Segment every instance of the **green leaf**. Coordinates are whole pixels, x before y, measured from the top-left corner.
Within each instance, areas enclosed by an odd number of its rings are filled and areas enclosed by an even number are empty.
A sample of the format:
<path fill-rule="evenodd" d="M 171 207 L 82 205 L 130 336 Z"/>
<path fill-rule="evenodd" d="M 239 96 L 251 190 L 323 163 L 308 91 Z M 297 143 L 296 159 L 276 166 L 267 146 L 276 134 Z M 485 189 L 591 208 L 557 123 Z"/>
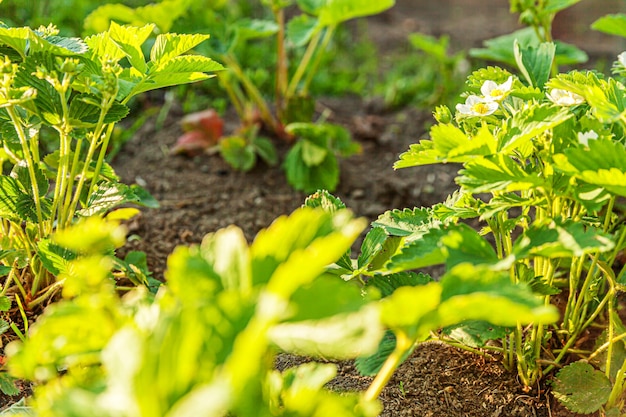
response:
<path fill-rule="evenodd" d="M 13 167 L 11 173 L 11 177 L 17 179 L 21 187 L 24 192 L 30 194 L 34 192 L 34 188 L 32 183 L 27 161 L 23 160 L 19 160 Z M 39 197 L 42 197 L 48 193 L 49 182 L 45 175 L 44 170 L 37 166 L 33 170 L 35 174 L 35 179 Z"/>
<path fill-rule="evenodd" d="M 355 366 L 359 373 L 364 376 L 376 376 L 389 356 L 394 350 L 396 346 L 396 338 L 393 332 L 387 331 L 381 341 L 376 352 L 369 356 L 364 356 L 356 358 L 355 362 Z M 411 349 L 404 354 L 401 363 L 409 356 L 412 351 Z"/>
<path fill-rule="evenodd" d="M 81 94 L 73 98 L 70 104 L 69 115 L 76 127 L 91 127 L 96 125 L 99 121 L 101 112 L 101 108 L 98 106 L 93 104 L 95 96 Z M 108 111 L 103 119 L 104 123 L 116 123 L 126 117 L 129 112 L 129 107 L 119 103 L 114 103 Z"/>
<path fill-rule="evenodd" d="M 256 156 L 252 147 L 248 145 L 245 139 L 239 136 L 229 136 L 231 137 L 222 138 L 219 143 L 219 148 L 221 156 L 234 168 L 245 172 L 253 168 L 256 162 Z"/>
<path fill-rule="evenodd" d="M 418 341 L 425 339 L 431 330 L 435 330 L 438 326 L 437 322 L 432 320 L 434 315 L 436 320 L 436 311 L 440 304 L 442 288 L 439 282 L 432 282 L 424 285 L 414 287 L 410 286 L 400 287 L 389 296 L 381 300 L 381 319 L 384 324 L 394 331 L 401 331 Z"/>
<path fill-rule="evenodd" d="M 448 254 L 445 265 L 449 268 L 462 263 L 470 263 L 476 265 L 485 264 L 490 265 L 498 262 L 498 257 L 491 245 L 473 229 L 469 226 L 465 224 L 460 224 L 452 230 L 446 235 L 441 238 L 441 242 L 447 249 Z"/>
<path fill-rule="evenodd" d="M 185 301 L 190 302 L 197 301 L 203 299 L 207 300 L 213 298 L 217 292 L 223 290 L 222 278 L 217 274 L 213 268 L 201 253 L 200 247 L 192 247 L 178 246 L 168 258 L 165 276 L 169 288 L 178 297 Z"/>
<path fill-rule="evenodd" d="M 418 208 L 410 209 L 406 208 L 402 210 L 396 209 L 387 211 L 379 216 L 372 224 L 372 227 L 382 227 L 388 235 L 395 236 L 407 237 L 409 236 L 417 238 L 438 226 L 440 222 L 434 218 L 430 209 L 426 208 Z"/>
<path fill-rule="evenodd" d="M 66 273 L 71 261 L 77 258 L 78 254 L 74 251 L 63 247 L 54 243 L 49 239 L 45 239 L 38 242 L 38 248 L 37 252 L 44 267 L 51 273 L 56 276 Z"/>
<path fill-rule="evenodd" d="M 273 21 L 269 20 L 251 19 L 244 18 L 237 21 L 233 29 L 236 30 L 238 38 L 243 41 L 248 40 L 269 37 L 275 35 L 279 29 L 278 25 Z"/>
<path fill-rule="evenodd" d="M 267 138 L 263 137 L 257 137 L 253 139 L 252 145 L 256 154 L 266 163 L 271 166 L 277 165 L 278 161 L 278 155 L 276 149 L 271 140 Z"/>
<path fill-rule="evenodd" d="M 510 121 L 511 125 L 507 132 L 502 136 L 498 145 L 498 151 L 508 153 L 521 148 L 529 143 L 532 138 L 539 136 L 543 133 L 558 126 L 573 117 L 573 113 L 564 108 L 553 106 L 549 104 L 545 104 L 537 106 L 529 106 L 517 112 Z"/>
<path fill-rule="evenodd" d="M 442 333 L 466 346 L 477 348 L 485 346 L 487 342 L 503 338 L 508 332 L 505 327 L 497 326 L 485 321 L 471 320 L 443 328 Z"/>
<path fill-rule="evenodd" d="M 25 221 L 38 221 L 33 210 L 34 206 L 34 202 L 31 196 L 23 192 L 20 187 L 18 181 L 14 178 L 7 176 L 0 176 L 0 217 L 18 222 Z"/>
<path fill-rule="evenodd" d="M 578 147 L 566 149 L 563 154 L 555 155 L 554 158 L 555 164 L 558 169 L 587 183 L 602 187 L 614 194 L 622 196 L 626 196 L 626 147 L 619 142 L 610 140 L 600 140 L 595 140 L 589 141 L 588 147 Z"/>
<path fill-rule="evenodd" d="M 58 93 L 48 81 L 37 78 L 34 74 L 37 73 L 37 68 L 41 67 L 45 68 L 49 71 L 56 71 L 56 63 L 53 55 L 49 53 L 35 53 L 28 56 L 19 67 L 15 79 L 15 87 L 21 87 L 25 86 L 34 88 L 38 91 L 34 101 L 36 105 L 36 110 L 42 118 L 52 125 L 60 124 L 63 111 L 63 107 Z"/>
<path fill-rule="evenodd" d="M 45 48 L 45 50 L 50 51 L 58 55 L 63 55 L 83 54 L 88 51 L 88 47 L 82 39 L 73 37 L 49 36 L 44 38 L 52 47 Z"/>
<path fill-rule="evenodd" d="M 90 36 L 85 38 L 85 41 L 89 48 L 89 55 L 93 61 L 97 62 L 100 57 L 105 57 L 113 62 L 117 62 L 126 56 L 126 54 L 121 48 L 110 36 L 108 32 L 102 31 L 96 35 Z M 115 6 L 121 6 L 120 4 Z M 98 73 L 100 70 L 98 67 Z M 108 29 L 108 22 L 107 27 Z"/>
<path fill-rule="evenodd" d="M 251 290 L 251 282 L 250 259 L 247 242 L 241 229 L 231 225 L 216 232 L 208 234 L 203 238 L 201 246 L 201 253 L 215 272 L 221 277 L 222 285 L 225 290 L 233 290 L 245 293 Z"/>
<path fill-rule="evenodd" d="M 11 299 L 4 295 L 0 296 L 0 311 L 3 312 L 9 311 L 11 307 L 12 301 L 11 303 Z"/>
<path fill-rule="evenodd" d="M 609 399 L 611 392 L 611 383 L 603 373 L 594 369 L 591 365 L 585 362 L 579 361 L 568 365 L 563 368 L 557 373 L 556 378 L 553 382 L 553 393 L 558 400 L 568 409 L 576 413 L 590 414 L 600 409 Z"/>
<path fill-rule="evenodd" d="M 15 384 L 16 379 L 12 377 L 9 373 L 5 372 L 0 372 L 0 390 L 4 394 L 8 396 L 15 396 L 21 393 Z"/>
<path fill-rule="evenodd" d="M 85 217 L 96 215 L 101 215 L 114 208 L 126 203 L 139 202 L 140 200 L 132 187 L 125 184 L 105 181 L 107 182 L 101 182 L 90 196 L 85 207 L 77 212 L 78 215 Z"/>
<path fill-rule="evenodd" d="M 626 15 L 621 13 L 616 14 L 612 14 L 606 15 L 598 19 L 592 23 L 591 28 L 607 34 L 619 36 L 626 37 Z"/>
<path fill-rule="evenodd" d="M 541 43 L 538 47 L 528 46 L 522 46 L 516 41 L 514 44 L 514 52 L 517 65 L 529 84 L 535 87 L 542 88 L 549 77 L 556 50 L 555 44 L 550 42 Z"/>
<path fill-rule="evenodd" d="M 326 190 L 318 190 L 313 194 L 309 196 L 305 199 L 304 206 L 312 208 L 321 208 L 329 213 L 333 213 L 346 208 L 345 204 L 341 200 L 341 199 L 331 194 Z"/>
<path fill-rule="evenodd" d="M 268 287 L 275 293 L 289 296 L 299 287 L 311 281 L 322 273 L 326 267 L 341 257 L 348 249 L 365 226 L 365 219 L 352 219 L 350 213 L 344 210 L 331 214 L 319 209 L 303 207 L 294 211 L 289 217 L 280 217 L 274 221 L 270 227 L 262 231 L 257 235 L 251 248 L 253 284 L 268 283 Z M 306 269 L 301 267 L 307 265 Z"/>
<path fill-rule="evenodd" d="M 306 14 L 302 14 L 295 17 L 288 22 L 287 27 L 287 39 L 296 47 L 303 47 L 310 41 L 313 35 L 318 29 L 318 21 Z"/>
<path fill-rule="evenodd" d="M 486 321 L 498 326 L 513 326 L 519 323 L 526 323 L 537 322 L 547 324 L 556 321 L 560 316 L 555 306 L 545 306 L 542 299 L 534 295 L 526 286 L 513 284 L 507 271 L 493 271 L 484 266 L 480 267 L 469 264 L 460 264 L 453 268 L 442 277 L 441 282 L 442 289 L 441 298 L 441 305 L 438 310 L 440 326 L 447 326 L 469 320 L 475 320 Z"/>
<path fill-rule="evenodd" d="M 70 228 L 63 229 L 54 233 L 51 238 L 52 243 L 58 245 L 63 248 L 79 253 L 96 254 L 109 254 L 113 249 L 121 247 L 126 241 L 125 237 L 126 233 L 125 229 L 114 222 L 110 222 L 96 216 L 81 219 Z"/>
<path fill-rule="evenodd" d="M 28 27 L 14 28 L 4 27 L 0 27 L 0 43 L 6 45 L 7 45 L 17 51 L 23 58 L 26 56 L 28 41 L 30 37 L 34 35 L 32 29 Z"/>
<path fill-rule="evenodd" d="M 378 307 L 373 304 L 362 308 L 356 312 L 344 313 L 322 318 L 318 320 L 309 320 L 279 324 L 270 329 L 268 333 L 269 339 L 280 348 L 285 351 L 302 355 L 326 358 L 345 359 L 371 354 L 375 352 L 385 331 L 380 324 Z M 340 282 L 344 287 L 346 283 Z"/>
<path fill-rule="evenodd" d="M 368 231 L 361 246 L 361 252 L 358 257 L 357 264 L 359 269 L 366 267 L 383 248 L 383 245 L 387 238 L 387 235 L 384 229 L 379 227 L 375 227 Z"/>
<path fill-rule="evenodd" d="M 364 0 L 328 0 L 325 4 L 319 11 L 319 24 L 322 26 L 335 26 L 345 21 L 355 18 L 377 14 L 390 8 L 395 4 L 395 0 L 380 0 L 376 1 Z"/>
<path fill-rule="evenodd" d="M 306 165 L 310 167 L 319 165 L 323 162 L 326 157 L 328 153 L 328 149 L 324 147 L 320 146 L 310 140 L 302 139 L 302 159 Z"/>
<path fill-rule="evenodd" d="M 106 32 L 109 28 L 112 22 L 116 21 L 120 22 L 130 23 L 135 16 L 135 11 L 131 7 L 121 4 L 105 4 L 100 6 L 90 13 L 85 19 L 83 25 L 88 32 L 95 33 L 99 33 Z"/>
<path fill-rule="evenodd" d="M 581 223 L 570 220 L 563 222 L 557 219 L 547 221 L 541 224 L 534 223 L 523 235 L 518 238 L 513 246 L 512 252 L 517 259 L 525 258 L 531 256 L 541 256 L 551 258 L 582 256 L 597 251 L 604 252 L 613 248 L 614 244 L 609 236 L 603 234 L 591 228 L 588 229 Z"/>
<path fill-rule="evenodd" d="M 486 48 L 471 49 L 469 53 L 471 57 L 477 58 L 489 61 L 495 61 L 505 63 L 513 67 L 517 66 L 514 51 L 514 45 L 515 41 L 524 46 L 538 48 L 540 44 L 540 41 L 532 27 L 527 27 L 511 33 L 487 40 L 482 43 Z M 586 62 L 588 58 L 587 54 L 583 51 L 576 47 L 559 41 L 555 41 L 556 48 L 555 55 L 555 61 L 557 65 L 569 65 Z"/>
<path fill-rule="evenodd" d="M 398 272 L 435 265 L 442 264 L 446 261 L 447 253 L 441 242 L 441 238 L 447 234 L 447 231 L 439 229 L 432 229 L 427 233 L 403 247 L 400 252 L 391 257 L 386 267 L 390 272 Z"/>
<path fill-rule="evenodd" d="M 544 185 L 545 180 L 538 175 L 534 175 L 525 171 L 524 167 L 508 156 L 500 154 L 497 155 L 479 158 L 467 163 L 464 169 L 459 172 L 462 175 L 457 178 L 457 183 L 462 186 L 464 190 L 476 193 L 500 191 L 510 192 L 515 191 L 526 190 Z"/>
<path fill-rule="evenodd" d="M 150 60 L 158 66 L 165 64 L 169 61 L 187 52 L 202 42 L 208 39 L 210 35 L 196 34 L 175 34 L 168 33 L 158 35 L 150 53 Z"/>
<path fill-rule="evenodd" d="M 389 296 L 397 289 L 404 286 L 418 286 L 428 284 L 434 280 L 427 274 L 408 271 L 410 272 L 400 272 L 387 275 L 376 275 L 368 279 L 366 283 L 366 288 L 374 287 L 380 290 L 382 298 Z"/>
<path fill-rule="evenodd" d="M 149 24 L 142 27 L 124 26 L 119 25 L 112 20 L 109 29 L 109 34 L 112 40 L 123 50 L 132 66 L 142 74 L 146 73 L 147 67 L 144 55 L 141 47 L 143 44 L 153 32 L 154 25 Z"/>
<path fill-rule="evenodd" d="M 325 158 L 320 164 L 313 166 L 309 166 L 305 163 L 303 145 L 304 140 L 300 140 L 290 149 L 285 159 L 284 166 L 288 182 L 297 190 L 301 190 L 307 193 L 311 193 L 319 189 L 326 189 L 332 192 L 336 187 L 339 180 L 339 169 L 336 157 L 332 153 L 327 152 Z"/>

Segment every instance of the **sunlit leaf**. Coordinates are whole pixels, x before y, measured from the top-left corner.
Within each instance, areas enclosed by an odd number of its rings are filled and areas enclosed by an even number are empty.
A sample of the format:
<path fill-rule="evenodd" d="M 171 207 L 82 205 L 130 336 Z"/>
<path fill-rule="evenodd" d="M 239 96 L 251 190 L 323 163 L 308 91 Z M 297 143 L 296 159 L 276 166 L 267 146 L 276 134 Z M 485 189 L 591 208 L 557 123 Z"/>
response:
<path fill-rule="evenodd" d="M 617 14 L 611 14 L 603 16 L 592 23 L 591 28 L 607 34 L 619 36 L 626 37 L 626 15 L 619 13 Z"/>
<path fill-rule="evenodd" d="M 492 246 L 472 228 L 464 224 L 459 225 L 441 238 L 441 242 L 447 249 L 448 254 L 445 265 L 449 268 L 462 263 L 469 263 L 477 265 L 484 264 L 493 264 L 497 262 L 498 258 Z"/>
<path fill-rule="evenodd" d="M 476 320 L 487 321 L 495 325 L 506 326 L 513 326 L 519 322 L 524 323 L 536 322 L 547 323 L 553 322 L 559 318 L 558 312 L 554 306 L 545 306 L 541 298 L 537 297 L 525 286 L 511 283 L 508 271 L 493 271 L 483 267 L 476 267 L 469 264 L 460 264 L 444 275 L 441 280 L 442 291 L 441 296 L 441 305 L 439 309 L 440 324 L 444 326 L 459 323 L 466 320 Z"/>
<path fill-rule="evenodd" d="M 517 191 L 524 190 L 543 185 L 546 180 L 539 176 L 528 173 L 520 163 L 505 155 L 500 154 L 481 158 L 467 163 L 464 169 L 460 171 L 461 176 L 457 177 L 457 181 L 464 189 L 475 193 L 499 191 Z"/>
<path fill-rule="evenodd" d="M 337 314 L 325 319 L 283 323 L 271 328 L 268 333 L 270 340 L 284 351 L 295 353 L 302 355 L 327 358 L 344 359 L 367 355 L 374 353 L 384 333 L 384 329 L 380 324 L 378 308 L 374 304 L 352 313 Z"/>
<path fill-rule="evenodd" d="M 121 49 L 123 50 L 132 66 L 138 70 L 142 74 L 146 72 L 147 68 L 144 55 L 141 47 L 143 44 L 153 32 L 154 26 L 152 25 L 146 25 L 140 28 L 131 26 L 121 26 L 112 21 L 109 30 L 109 34 L 112 40 L 116 42 Z"/>
<path fill-rule="evenodd" d="M 150 60 L 154 62 L 157 65 L 163 65 L 172 59 L 181 55 L 187 52 L 202 42 L 208 39 L 209 35 L 197 34 L 174 34 L 169 33 L 158 35 L 150 53 Z"/>
<path fill-rule="evenodd" d="M 251 290 L 251 275 L 249 258 L 248 245 L 242 230 L 233 225 L 228 227 L 221 229 L 214 233 L 207 234 L 202 240 L 201 249 L 202 255 L 212 267 L 215 272 L 222 278 L 223 287 L 227 290 L 237 290 L 244 293 Z"/>
<path fill-rule="evenodd" d="M 328 0 L 319 10 L 319 21 L 321 26 L 334 26 L 350 19 L 377 14 L 392 7 L 395 3 L 395 0 L 381 0 L 373 2 L 369 0 Z"/>
<path fill-rule="evenodd" d="M 271 282 L 271 290 L 283 294 L 290 294 L 300 286 L 309 282 L 321 274 L 326 266 L 334 262 L 342 256 L 365 226 L 363 219 L 352 219 L 348 211 L 342 211 L 332 215 L 318 209 L 302 208 L 295 211 L 288 217 L 279 217 L 269 228 L 259 232 L 251 247 L 253 279 L 254 284 Z M 301 268 L 304 263 L 308 268 Z"/>
<path fill-rule="evenodd" d="M 442 264 L 446 261 L 447 252 L 441 241 L 442 237 L 446 235 L 447 231 L 439 229 L 432 229 L 427 233 L 403 247 L 400 252 L 393 256 L 391 258 L 386 266 L 389 271 L 394 272 L 398 272 L 435 265 Z"/>
<path fill-rule="evenodd" d="M 580 256 L 597 251 L 605 252 L 613 248 L 614 244 L 609 237 L 593 229 L 586 229 L 582 223 L 570 221 L 562 222 L 553 220 L 542 224 L 534 224 L 521 236 L 515 242 L 512 252 L 518 258 L 524 258 L 530 256 L 540 256 L 552 258 Z"/>
<path fill-rule="evenodd" d="M 606 140 L 592 140 L 586 148 L 580 147 L 566 149 L 563 154 L 554 156 L 556 167 L 561 170 L 580 179 L 589 184 L 600 186 L 617 195 L 626 196 L 626 147 L 621 142 Z"/>
<path fill-rule="evenodd" d="M 419 208 L 409 209 L 407 208 L 402 210 L 396 209 L 387 211 L 379 216 L 372 224 L 373 227 L 382 227 L 390 236 L 413 236 L 418 237 L 429 231 L 431 228 L 436 227 L 440 224 L 437 220 L 433 218 L 431 211 L 427 208 Z"/>

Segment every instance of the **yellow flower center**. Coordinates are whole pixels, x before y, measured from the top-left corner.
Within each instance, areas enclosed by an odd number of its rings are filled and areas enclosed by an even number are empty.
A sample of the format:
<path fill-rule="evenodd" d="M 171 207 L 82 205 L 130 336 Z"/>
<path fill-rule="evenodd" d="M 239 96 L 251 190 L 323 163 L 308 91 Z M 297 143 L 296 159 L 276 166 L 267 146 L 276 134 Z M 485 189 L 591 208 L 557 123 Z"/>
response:
<path fill-rule="evenodd" d="M 498 89 L 493 89 L 490 94 L 492 97 L 496 97 L 500 96 L 504 94 L 503 91 L 502 91 Z"/>
<path fill-rule="evenodd" d="M 477 103 L 472 106 L 472 111 L 478 114 L 487 114 L 489 111 L 489 107 L 484 103 Z"/>

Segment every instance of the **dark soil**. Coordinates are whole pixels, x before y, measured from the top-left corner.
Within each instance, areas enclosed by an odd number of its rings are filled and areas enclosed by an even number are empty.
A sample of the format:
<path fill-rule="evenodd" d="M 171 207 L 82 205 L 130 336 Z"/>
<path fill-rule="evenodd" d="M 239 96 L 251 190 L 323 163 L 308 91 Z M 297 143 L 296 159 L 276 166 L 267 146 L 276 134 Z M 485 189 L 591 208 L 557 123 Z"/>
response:
<path fill-rule="evenodd" d="M 259 164 L 249 173 L 236 172 L 217 155 L 204 154 L 192 158 L 170 155 L 169 150 L 182 132 L 178 122 L 183 115 L 179 107 L 173 107 L 162 129 L 156 130 L 153 122 L 146 123 L 125 146 L 114 162 L 114 167 L 124 182 L 141 184 L 160 202 L 161 208 L 146 210 L 129 224 L 131 237 L 125 250 L 140 250 L 147 253 L 150 269 L 158 279 L 165 279 L 166 259 L 176 245 L 199 243 L 204 235 L 231 224 L 239 225 L 250 242 L 260 229 L 266 227 L 277 217 L 291 212 L 302 204 L 306 196 L 288 186 L 282 169 Z M 330 122 L 338 123 L 350 129 L 363 148 L 361 154 L 342 161 L 340 185 L 334 193 L 358 215 L 372 220 L 388 209 L 427 206 L 443 201 L 456 187 L 453 181 L 457 167 L 444 165 L 393 171 L 392 166 L 400 154 L 421 137 L 432 122 L 430 111 L 407 109 L 386 113 L 375 100 L 364 100 L 358 97 L 319 99 L 317 111 L 330 110 Z M 440 343 L 430 342 L 418 347 L 414 353 L 398 370 L 381 396 L 384 407 L 383 416 L 557 416 L 573 416 L 557 405 L 543 386 L 529 393 L 523 393 L 515 375 L 504 370 L 500 364 Z M 394 9 L 368 20 L 368 33 L 383 55 L 406 47 L 406 36 L 413 32 L 450 36 L 453 48 L 457 50 L 480 46 L 482 40 L 510 32 L 517 27 L 516 16 L 510 15 L 508 2 L 501 0 L 441 0 L 434 2 L 415 0 L 398 0 Z M 599 16 L 619 10 L 619 0 L 583 1 L 555 23 L 560 38 L 578 45 L 597 58 L 616 55 L 622 46 L 618 40 L 588 31 L 589 24 Z M 363 390 L 372 379 L 359 376 L 351 362 L 340 362 L 337 376 L 330 387 L 339 390 Z M 276 366 L 283 369 L 306 359 L 282 354 Z M 226 115 L 226 131 L 237 128 L 237 120 L 231 115 Z M 284 155 L 287 147 L 278 150 Z"/>

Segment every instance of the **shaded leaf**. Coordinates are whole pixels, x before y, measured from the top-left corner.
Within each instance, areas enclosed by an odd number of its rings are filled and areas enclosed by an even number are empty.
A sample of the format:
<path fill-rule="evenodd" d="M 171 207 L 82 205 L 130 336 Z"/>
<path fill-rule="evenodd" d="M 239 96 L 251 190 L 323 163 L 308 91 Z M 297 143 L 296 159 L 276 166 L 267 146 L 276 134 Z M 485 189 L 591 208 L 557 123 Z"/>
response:
<path fill-rule="evenodd" d="M 443 328 L 442 333 L 455 340 L 460 342 L 464 345 L 476 348 L 483 347 L 489 341 L 500 339 L 507 335 L 508 332 L 506 327 L 497 326 L 485 321 L 471 320 Z"/>
<path fill-rule="evenodd" d="M 557 373 L 556 378 L 553 382 L 553 394 L 566 408 L 576 413 L 590 414 L 600 409 L 603 404 L 608 400 L 611 393 L 611 383 L 603 373 L 594 369 L 591 365 L 585 362 L 579 361 L 568 365 L 563 368 Z"/>
<path fill-rule="evenodd" d="M 428 284 L 433 281 L 432 277 L 430 275 L 422 273 L 417 273 L 411 271 L 407 272 L 400 272 L 387 275 L 377 275 L 368 279 L 366 283 L 366 287 L 374 287 L 380 290 L 382 298 L 389 296 L 398 288 L 405 286 L 416 286 Z"/>

